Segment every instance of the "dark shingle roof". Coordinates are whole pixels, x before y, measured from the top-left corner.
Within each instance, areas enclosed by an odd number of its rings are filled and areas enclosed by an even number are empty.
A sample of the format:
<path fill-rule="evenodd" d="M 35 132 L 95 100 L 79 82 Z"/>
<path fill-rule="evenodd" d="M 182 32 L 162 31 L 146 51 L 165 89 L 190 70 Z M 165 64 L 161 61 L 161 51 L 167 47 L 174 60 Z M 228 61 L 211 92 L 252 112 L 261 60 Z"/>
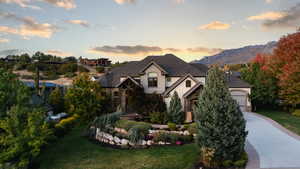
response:
<path fill-rule="evenodd" d="M 111 70 L 111 72 L 103 76 L 99 79 L 100 84 L 104 87 L 116 87 L 120 80 L 120 77 L 125 77 L 129 76 L 134 77 L 140 76 L 140 72 L 147 66 L 150 64 L 148 63 L 154 62 L 167 72 L 167 76 L 180 77 L 187 76 L 185 75 L 190 74 L 195 77 L 205 76 L 206 74 L 205 68 L 199 69 L 199 67 L 189 64 L 175 56 L 171 54 L 165 54 L 167 55 L 159 56 L 149 56 L 144 59 L 140 61 L 138 61 L 130 62 L 126 64 L 119 67 L 117 67 Z"/>
<path fill-rule="evenodd" d="M 231 88 L 251 88 L 251 85 L 241 79 L 237 76 L 231 75 L 227 81 L 228 87 Z"/>

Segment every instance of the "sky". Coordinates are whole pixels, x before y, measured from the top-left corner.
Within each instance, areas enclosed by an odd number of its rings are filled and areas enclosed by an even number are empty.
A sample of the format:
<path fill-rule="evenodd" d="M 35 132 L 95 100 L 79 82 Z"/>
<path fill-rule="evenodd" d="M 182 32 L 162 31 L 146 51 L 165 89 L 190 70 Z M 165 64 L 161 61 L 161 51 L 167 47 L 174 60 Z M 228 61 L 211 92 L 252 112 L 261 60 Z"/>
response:
<path fill-rule="evenodd" d="M 190 61 L 218 53 L 226 49 L 237 48 L 249 45 L 265 44 L 271 41 L 276 41 L 284 35 L 295 32 L 300 25 L 300 0 L 0 0 L 0 57 L 8 55 L 26 52 L 31 54 L 38 51 L 64 57 L 72 55 L 77 57 L 81 56 L 89 58 L 105 57 L 115 61 L 124 61 L 139 60 L 149 55 L 160 55 L 168 53 L 172 53 L 186 61 Z"/>

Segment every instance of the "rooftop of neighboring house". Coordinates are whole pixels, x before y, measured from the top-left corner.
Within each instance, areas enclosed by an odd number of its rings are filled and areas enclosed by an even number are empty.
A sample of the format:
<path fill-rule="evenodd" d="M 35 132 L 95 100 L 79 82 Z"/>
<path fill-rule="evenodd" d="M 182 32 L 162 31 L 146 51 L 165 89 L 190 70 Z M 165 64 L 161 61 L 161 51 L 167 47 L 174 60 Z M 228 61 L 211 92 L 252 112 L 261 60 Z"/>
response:
<path fill-rule="evenodd" d="M 167 54 L 160 56 L 149 56 L 140 61 L 133 61 L 123 65 L 119 67 L 114 68 L 109 72 L 102 76 L 99 80 L 100 84 L 104 87 L 116 87 L 120 82 L 120 77 L 138 77 L 142 75 L 143 70 L 147 69 L 150 65 L 154 64 L 168 77 L 183 77 L 189 74 L 195 77 L 205 77 L 207 73 L 208 69 L 207 65 L 195 63 L 188 63 L 184 61 L 172 54 Z M 233 86 L 238 87 L 238 86 L 245 87 L 251 87 L 247 83 L 243 81 L 238 77 L 234 77 L 232 73 L 231 77 L 229 81 L 229 87 Z"/>

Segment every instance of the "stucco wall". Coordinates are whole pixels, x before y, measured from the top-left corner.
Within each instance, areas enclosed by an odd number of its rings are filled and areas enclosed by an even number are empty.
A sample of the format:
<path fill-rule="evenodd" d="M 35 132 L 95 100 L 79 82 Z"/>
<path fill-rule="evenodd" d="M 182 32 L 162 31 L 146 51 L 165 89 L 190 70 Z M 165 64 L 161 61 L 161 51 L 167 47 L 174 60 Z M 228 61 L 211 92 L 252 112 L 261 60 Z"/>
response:
<path fill-rule="evenodd" d="M 188 77 L 187 79 L 186 79 L 174 89 L 172 89 L 174 90 L 170 92 L 169 97 L 168 97 L 164 99 L 166 103 L 166 104 L 168 108 L 171 100 L 171 96 L 172 97 L 175 91 L 177 92 L 179 97 L 181 100 L 181 102 L 183 110 L 184 110 L 184 102 L 183 95 L 195 85 L 196 83 L 195 81 Z M 189 80 L 191 81 L 191 87 L 188 87 L 187 89 L 186 85 L 186 81 Z"/>
<path fill-rule="evenodd" d="M 170 87 L 172 85 L 178 80 L 182 77 L 170 77 L 170 80 L 172 80 L 168 82 L 167 80 L 166 83 L 166 87 Z"/>
<path fill-rule="evenodd" d="M 204 85 L 205 85 L 205 82 L 206 78 L 204 77 L 195 77 L 196 80 L 200 82 Z"/>
<path fill-rule="evenodd" d="M 165 75 L 162 75 L 161 71 L 156 67 L 157 66 L 152 65 L 147 69 L 145 70 L 145 74 L 141 76 L 141 83 L 144 88 L 145 93 L 154 93 L 160 94 L 164 92 L 166 87 L 166 82 Z M 152 87 L 149 88 L 148 85 L 148 73 L 150 73 L 153 72 L 157 73 L 158 77 L 158 86 L 154 88 Z"/>

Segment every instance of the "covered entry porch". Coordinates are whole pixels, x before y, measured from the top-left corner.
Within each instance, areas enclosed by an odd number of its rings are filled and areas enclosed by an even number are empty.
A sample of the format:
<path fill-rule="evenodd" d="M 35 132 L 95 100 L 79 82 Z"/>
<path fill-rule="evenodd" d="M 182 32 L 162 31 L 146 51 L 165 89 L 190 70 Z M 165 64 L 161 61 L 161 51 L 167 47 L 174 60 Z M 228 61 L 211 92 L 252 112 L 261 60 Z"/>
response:
<path fill-rule="evenodd" d="M 194 121 L 194 116 L 193 114 L 194 108 L 198 102 L 198 99 L 201 92 L 203 88 L 203 85 L 200 83 L 199 83 L 196 85 L 183 95 L 184 103 L 184 110 L 186 118 L 185 119 L 186 122 L 190 122 Z"/>

